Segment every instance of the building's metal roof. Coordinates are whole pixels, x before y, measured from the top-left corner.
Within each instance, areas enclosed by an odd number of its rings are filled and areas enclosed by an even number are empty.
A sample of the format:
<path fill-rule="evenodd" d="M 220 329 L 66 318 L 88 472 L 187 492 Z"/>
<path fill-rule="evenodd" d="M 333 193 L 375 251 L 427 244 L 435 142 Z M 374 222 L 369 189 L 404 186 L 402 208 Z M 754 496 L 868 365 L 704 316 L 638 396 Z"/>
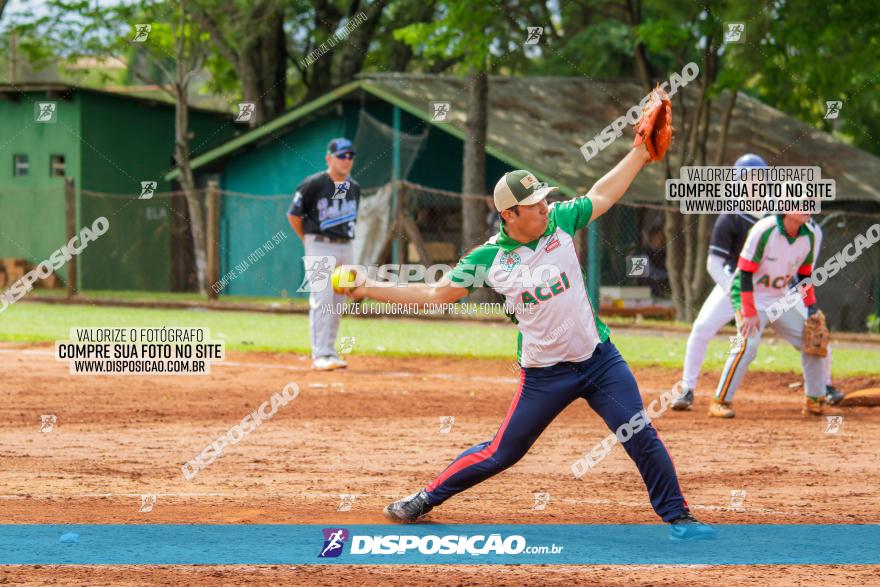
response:
<path fill-rule="evenodd" d="M 123 88 L 107 89 L 80 86 L 59 82 L 26 82 L 12 84 L 0 83 L 0 99 L 9 100 L 19 100 L 23 94 L 34 92 L 44 92 L 62 99 L 68 99 L 76 92 L 92 93 L 139 101 L 149 106 L 174 107 L 175 103 L 174 99 L 158 86 L 128 86 Z M 199 106 L 190 105 L 189 110 L 226 117 L 232 120 L 232 115 L 229 111 Z"/>
<path fill-rule="evenodd" d="M 629 149 L 633 135 L 630 129 L 587 163 L 579 147 L 641 100 L 644 94 L 640 84 L 631 80 L 604 80 L 575 77 L 516 77 L 492 76 L 489 85 L 487 152 L 515 167 L 524 167 L 569 193 L 583 193 L 622 158 Z M 725 164 L 730 166 L 741 153 L 756 152 L 774 166 L 821 166 L 823 177 L 837 180 L 837 200 L 880 201 L 880 190 L 872 184 L 880 174 L 880 158 L 848 145 L 743 93 L 739 94 L 730 124 Z M 466 79 L 449 76 L 402 74 L 364 74 L 359 79 L 284 114 L 193 160 L 194 169 L 229 155 L 352 93 L 364 92 L 391 103 L 460 138 L 465 137 L 468 87 Z M 639 174 L 626 197 L 629 201 L 664 202 L 665 165 L 653 163 Z M 728 97 L 714 100 L 706 162 L 714 163 L 722 111 Z M 431 121 L 430 102 L 450 102 L 451 109 L 446 122 Z M 680 96 L 673 96 L 673 127 L 681 113 Z M 696 92 L 682 91 L 687 109 L 695 107 Z M 674 137 L 672 149 L 677 152 L 681 145 Z M 165 178 L 177 177 L 176 170 Z"/>

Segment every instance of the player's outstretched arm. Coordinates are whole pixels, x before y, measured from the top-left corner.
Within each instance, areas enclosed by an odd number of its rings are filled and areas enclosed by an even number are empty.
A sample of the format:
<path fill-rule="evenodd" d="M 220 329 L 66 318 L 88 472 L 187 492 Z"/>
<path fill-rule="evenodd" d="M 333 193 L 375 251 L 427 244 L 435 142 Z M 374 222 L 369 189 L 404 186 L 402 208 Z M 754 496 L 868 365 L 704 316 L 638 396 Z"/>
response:
<path fill-rule="evenodd" d="M 592 211 L 591 222 L 595 220 L 609 210 L 615 203 L 619 201 L 643 166 L 651 159 L 644 143 L 635 147 L 610 171 L 597 181 L 587 195 L 592 204 Z"/>
<path fill-rule="evenodd" d="M 730 291 L 733 278 L 733 274 L 728 272 L 724 265 L 724 259 L 718 255 L 711 252 L 707 256 L 707 271 L 717 285 L 721 287 L 725 293 L 729 293 Z"/>
<path fill-rule="evenodd" d="M 354 300 L 360 300 L 366 298 L 388 303 L 419 304 L 432 304 L 453 303 L 468 295 L 468 288 L 454 286 L 446 275 L 438 284 L 411 283 L 390 285 L 386 283 L 380 284 L 372 280 L 367 279 L 365 284 L 350 290 L 346 293 Z"/>

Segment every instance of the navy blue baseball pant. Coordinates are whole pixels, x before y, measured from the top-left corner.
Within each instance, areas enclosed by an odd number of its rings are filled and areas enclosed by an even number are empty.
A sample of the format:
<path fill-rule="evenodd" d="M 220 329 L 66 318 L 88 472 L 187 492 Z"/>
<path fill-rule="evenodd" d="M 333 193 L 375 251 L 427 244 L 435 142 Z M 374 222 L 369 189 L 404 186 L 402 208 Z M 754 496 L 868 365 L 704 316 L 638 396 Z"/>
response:
<path fill-rule="evenodd" d="M 522 369 L 519 387 L 500 428 L 492 440 L 475 445 L 462 453 L 433 481 L 425 487 L 431 504 L 435 505 L 512 466 L 522 458 L 547 426 L 575 399 L 584 398 L 593 410 L 601 416 L 610 430 L 614 432 L 643 408 L 636 380 L 627 364 L 614 345 L 609 341 L 598 344 L 591 359 L 578 363 L 564 362 L 548 367 Z M 637 467 L 647 487 L 651 503 L 657 515 L 667 522 L 687 512 L 687 504 L 682 494 L 671 458 L 653 426 L 648 424 L 622 445 Z"/>

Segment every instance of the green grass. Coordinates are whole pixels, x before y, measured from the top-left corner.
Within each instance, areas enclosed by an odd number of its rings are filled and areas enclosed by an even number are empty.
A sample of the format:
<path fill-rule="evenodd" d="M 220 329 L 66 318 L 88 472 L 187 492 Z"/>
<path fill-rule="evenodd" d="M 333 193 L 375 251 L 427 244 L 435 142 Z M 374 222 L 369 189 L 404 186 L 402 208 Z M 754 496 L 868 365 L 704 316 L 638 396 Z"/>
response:
<path fill-rule="evenodd" d="M 308 299 L 304 297 L 285 298 L 281 297 L 239 296 L 222 295 L 217 302 L 210 302 L 206 295 L 194 293 L 161 292 L 126 290 L 87 290 L 80 292 L 81 297 L 101 300 L 111 300 L 129 302 L 158 303 L 169 302 L 201 302 L 205 304 L 244 304 L 254 306 L 266 306 L 276 308 L 308 309 Z M 500 304 L 480 307 L 473 303 L 461 303 L 462 308 L 456 315 L 456 319 L 465 319 L 484 320 L 488 317 L 503 318 L 504 313 Z M 28 295 L 29 299 L 60 299 L 66 296 L 65 289 L 36 289 Z M 650 319 L 646 319 L 641 323 L 645 326 L 657 325 L 666 327 L 673 326 L 688 328 L 689 323 Z M 636 319 L 629 317 L 606 316 L 602 318 L 608 325 L 623 324 L 633 325 Z M 362 304 L 376 306 L 382 303 L 366 299 Z"/>
<path fill-rule="evenodd" d="M 67 339 L 71 327 L 131 327 L 152 326 L 209 327 L 213 337 L 224 340 L 229 350 L 260 350 L 305 353 L 309 351 L 308 316 L 300 314 L 274 314 L 239 312 L 219 312 L 196 309 L 174 310 L 21 303 L 10 306 L 0 317 L 0 341 L 33 342 L 48 342 Z M 353 353 L 403 356 L 424 355 L 511 359 L 515 357 L 517 331 L 512 324 L 499 322 L 410 320 L 346 318 L 342 320 L 340 336 L 354 336 L 356 340 Z M 659 333 L 655 335 L 631 334 L 622 329 L 612 332 L 612 340 L 633 367 L 658 366 L 680 369 L 686 342 L 686 334 Z M 837 347 L 834 351 L 834 375 L 839 376 L 875 374 L 880 358 L 880 350 Z M 764 342 L 752 367 L 761 371 L 800 372 L 800 354 L 788 344 Z M 712 340 L 703 369 L 719 370 L 723 365 L 728 345 L 726 341 Z"/>
<path fill-rule="evenodd" d="M 117 290 L 86 290 L 79 293 L 82 297 L 97 299 L 118 300 L 136 302 L 209 302 L 207 296 L 196 293 L 183 293 Z M 308 298 L 300 298 L 265 297 L 257 296 L 231 296 L 223 295 L 219 297 L 221 303 L 237 304 L 242 303 L 257 305 L 266 305 L 279 304 L 283 306 L 302 307 L 308 307 Z M 62 289 L 36 289 L 27 295 L 31 298 L 62 298 L 66 296 L 66 291 Z"/>

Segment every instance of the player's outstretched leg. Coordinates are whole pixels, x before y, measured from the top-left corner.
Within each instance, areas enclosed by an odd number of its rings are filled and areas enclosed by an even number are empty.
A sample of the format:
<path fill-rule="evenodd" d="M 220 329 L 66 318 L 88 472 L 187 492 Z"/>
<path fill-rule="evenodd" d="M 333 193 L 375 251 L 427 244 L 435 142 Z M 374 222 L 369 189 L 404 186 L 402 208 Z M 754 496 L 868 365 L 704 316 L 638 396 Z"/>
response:
<path fill-rule="evenodd" d="M 830 405 L 836 405 L 843 399 L 845 394 L 840 391 L 833 385 L 831 376 L 832 368 L 832 349 L 829 344 L 827 351 L 827 356 L 823 358 L 822 362 L 825 382 L 825 401 Z"/>
<path fill-rule="evenodd" d="M 384 511 L 387 518 L 395 522 L 414 522 L 447 499 L 493 476 L 510 467 L 522 458 L 553 419 L 579 395 L 579 380 L 570 364 L 564 363 L 549 367 L 522 369 L 519 387 L 511 403 L 504 421 L 493 439 L 473 446 L 462 453 L 436 478 L 419 492 L 387 506 Z"/>
<path fill-rule="evenodd" d="M 825 381 L 824 362 L 825 358 L 801 352 L 802 366 L 805 384 L 805 395 L 802 413 L 806 415 L 819 416 L 823 415 L 827 394 Z M 772 323 L 774 331 L 791 343 L 795 348 L 802 351 L 803 341 L 804 317 L 795 307 L 785 312 Z"/>
<path fill-rule="evenodd" d="M 728 296 L 721 287 L 716 285 L 707 298 L 694 322 L 687 343 L 682 376 L 682 385 L 678 395 L 671 405 L 673 410 L 691 410 L 700 370 L 705 357 L 710 340 L 722 327 L 734 318 L 734 311 Z"/>
<path fill-rule="evenodd" d="M 646 421 L 644 427 L 634 433 L 623 442 L 624 449 L 636 465 L 646 485 L 653 509 L 662 520 L 673 525 L 673 539 L 705 539 L 714 537 L 714 529 L 697 521 L 691 514 L 681 490 L 671 457 L 651 423 Z M 612 343 L 608 341 L 597 346 L 592 358 L 577 365 L 582 382 L 582 395 L 593 409 L 601 416 L 611 431 L 617 433 L 635 418 L 644 408 L 636 380 L 626 362 Z M 617 438 L 626 437 L 621 431 Z"/>
<path fill-rule="evenodd" d="M 723 368 L 716 392 L 709 410 L 709 416 L 721 418 L 732 418 L 736 416 L 732 408 L 732 404 L 735 393 L 748 370 L 749 366 L 756 356 L 763 330 L 767 322 L 767 317 L 763 311 L 759 311 L 760 324 L 756 331 L 749 337 L 745 339 L 738 335 L 736 343 L 731 345 L 730 353 Z"/>

